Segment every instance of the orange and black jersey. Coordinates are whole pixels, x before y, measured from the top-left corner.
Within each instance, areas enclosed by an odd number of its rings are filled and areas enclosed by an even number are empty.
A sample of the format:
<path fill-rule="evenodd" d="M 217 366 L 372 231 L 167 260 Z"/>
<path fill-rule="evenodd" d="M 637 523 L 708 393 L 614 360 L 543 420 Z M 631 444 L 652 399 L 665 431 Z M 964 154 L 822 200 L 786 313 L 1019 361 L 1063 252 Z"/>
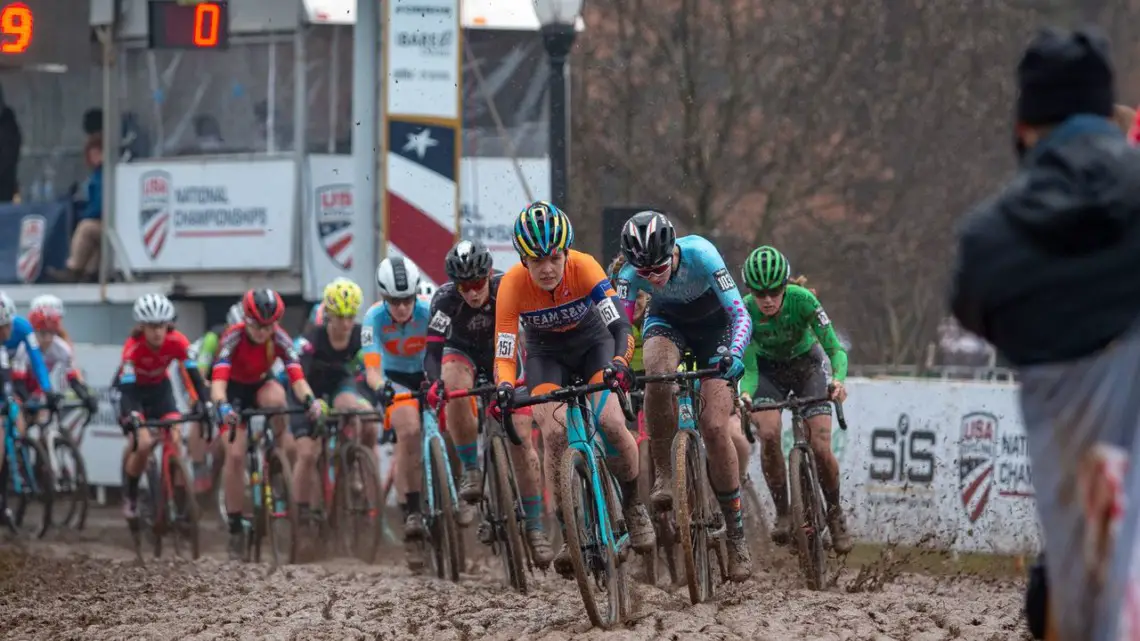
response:
<path fill-rule="evenodd" d="M 628 361 L 632 356 L 634 344 L 630 323 L 625 314 L 621 312 L 616 293 L 603 269 L 591 255 L 569 249 L 562 280 L 552 292 L 545 291 L 534 282 L 525 266 L 519 263 L 505 273 L 499 285 L 496 310 L 495 381 L 514 381 L 517 376 L 516 360 L 519 324 L 525 331 L 527 350 L 596 342 L 600 336 L 607 340 L 611 334 L 615 343 L 615 355 Z"/>

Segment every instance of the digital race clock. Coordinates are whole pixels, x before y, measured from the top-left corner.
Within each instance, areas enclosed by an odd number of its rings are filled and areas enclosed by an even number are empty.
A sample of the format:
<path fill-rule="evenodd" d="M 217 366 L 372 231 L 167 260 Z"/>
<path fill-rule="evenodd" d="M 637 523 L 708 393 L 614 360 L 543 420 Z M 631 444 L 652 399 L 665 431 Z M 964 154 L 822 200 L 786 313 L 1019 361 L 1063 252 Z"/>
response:
<path fill-rule="evenodd" d="M 228 2 L 224 0 L 214 0 L 198 2 L 177 2 L 166 0 L 151 0 L 148 4 L 148 46 L 153 49 L 228 49 L 229 33 Z"/>

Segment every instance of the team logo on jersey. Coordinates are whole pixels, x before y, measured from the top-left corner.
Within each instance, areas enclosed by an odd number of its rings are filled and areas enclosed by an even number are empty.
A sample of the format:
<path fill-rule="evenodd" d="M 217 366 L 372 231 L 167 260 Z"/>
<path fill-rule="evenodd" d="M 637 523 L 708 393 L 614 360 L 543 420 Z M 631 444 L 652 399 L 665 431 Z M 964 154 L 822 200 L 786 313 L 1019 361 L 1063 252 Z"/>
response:
<path fill-rule="evenodd" d="M 315 193 L 316 203 L 316 218 L 318 233 L 321 245 L 331 260 L 341 268 L 345 270 L 351 269 L 353 262 L 352 252 L 353 230 L 353 200 L 352 185 L 347 183 L 329 185 L 318 188 Z"/>
<path fill-rule="evenodd" d="M 722 268 L 714 272 L 713 276 L 718 287 L 722 291 L 728 291 L 736 287 L 730 272 L 726 268 Z"/>
<path fill-rule="evenodd" d="M 39 215 L 29 215 L 22 218 L 18 243 L 17 272 L 20 281 L 24 283 L 33 283 L 39 278 L 43 264 L 43 251 L 46 232 L 46 221 L 44 217 Z"/>
<path fill-rule="evenodd" d="M 153 260 L 159 256 L 166 242 L 172 223 L 172 212 L 171 207 L 173 186 L 171 176 L 167 171 L 153 170 L 144 173 L 140 179 L 139 221 L 143 245 L 149 258 Z"/>
<path fill-rule="evenodd" d="M 960 493 L 963 506 L 970 522 L 976 522 L 984 513 L 994 485 L 994 474 L 997 455 L 997 439 L 998 421 L 995 415 L 985 412 L 973 412 L 964 416 L 961 421 L 959 445 Z"/>
<path fill-rule="evenodd" d="M 429 327 L 430 330 L 440 333 L 446 333 L 451 323 L 450 317 L 437 309 L 430 322 Z"/>

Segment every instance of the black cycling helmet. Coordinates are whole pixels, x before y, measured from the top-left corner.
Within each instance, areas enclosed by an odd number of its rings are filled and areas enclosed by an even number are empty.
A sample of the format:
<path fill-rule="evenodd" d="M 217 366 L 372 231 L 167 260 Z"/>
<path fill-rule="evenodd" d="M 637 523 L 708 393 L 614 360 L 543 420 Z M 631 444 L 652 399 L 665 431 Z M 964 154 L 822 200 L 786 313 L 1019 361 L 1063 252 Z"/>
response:
<path fill-rule="evenodd" d="M 478 240 L 461 240 L 449 250 L 445 260 L 445 269 L 448 276 L 452 281 L 459 282 L 480 280 L 485 278 L 490 274 L 492 267 L 492 257 L 486 246 Z"/>
<path fill-rule="evenodd" d="M 671 259 L 676 242 L 676 232 L 673 225 L 664 214 L 651 210 L 647 210 L 636 214 L 628 220 L 622 228 L 621 239 L 621 251 L 628 262 L 636 268 L 646 268 L 658 266 Z"/>

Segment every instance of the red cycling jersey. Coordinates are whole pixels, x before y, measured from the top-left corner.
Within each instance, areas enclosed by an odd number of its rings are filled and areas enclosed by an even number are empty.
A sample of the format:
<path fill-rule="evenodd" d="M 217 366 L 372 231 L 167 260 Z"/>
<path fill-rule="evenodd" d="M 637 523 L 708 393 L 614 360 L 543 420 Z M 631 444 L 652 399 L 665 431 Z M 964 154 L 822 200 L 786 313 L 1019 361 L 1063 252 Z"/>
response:
<path fill-rule="evenodd" d="M 218 354 L 212 370 L 211 379 L 215 381 L 231 381 L 244 384 L 254 384 L 264 381 L 270 374 L 273 363 L 279 357 L 283 362 L 289 381 L 293 383 L 303 380 L 304 376 L 297 352 L 289 335 L 281 327 L 276 328 L 271 338 L 262 344 L 255 344 L 249 338 L 243 321 L 231 326 L 220 338 Z"/>
<path fill-rule="evenodd" d="M 157 350 L 150 346 L 141 332 L 130 335 L 123 346 L 118 380 L 120 384 L 133 384 L 141 386 L 159 385 L 167 378 L 167 371 L 171 362 L 189 360 L 190 340 L 178 330 L 169 330 L 161 346 Z"/>

